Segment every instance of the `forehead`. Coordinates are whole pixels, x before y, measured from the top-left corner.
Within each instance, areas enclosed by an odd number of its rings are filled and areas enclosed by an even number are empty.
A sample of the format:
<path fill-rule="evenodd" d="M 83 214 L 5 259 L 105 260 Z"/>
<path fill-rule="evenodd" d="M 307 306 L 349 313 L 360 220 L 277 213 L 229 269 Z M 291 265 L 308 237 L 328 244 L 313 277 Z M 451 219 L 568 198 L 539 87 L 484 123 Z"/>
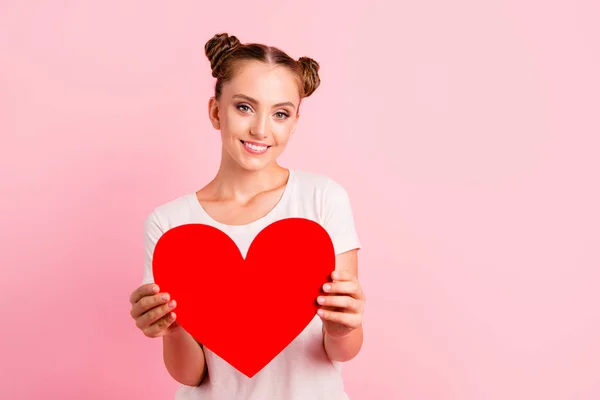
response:
<path fill-rule="evenodd" d="M 237 94 L 243 94 L 254 98 L 263 103 L 277 103 L 285 101 L 293 101 L 297 104 L 299 97 L 298 82 L 296 76 L 288 69 L 282 66 L 275 66 L 260 62 L 250 61 L 241 63 L 237 68 L 234 77 L 225 85 L 224 90 L 230 96 Z"/>

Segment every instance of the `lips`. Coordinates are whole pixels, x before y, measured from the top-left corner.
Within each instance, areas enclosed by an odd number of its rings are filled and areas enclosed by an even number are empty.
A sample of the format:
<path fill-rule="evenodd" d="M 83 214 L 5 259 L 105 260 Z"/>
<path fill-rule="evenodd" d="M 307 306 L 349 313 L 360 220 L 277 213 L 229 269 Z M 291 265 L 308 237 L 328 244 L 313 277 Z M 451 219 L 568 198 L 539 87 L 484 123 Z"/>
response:
<path fill-rule="evenodd" d="M 240 140 L 240 141 L 245 149 L 250 153 L 255 154 L 262 154 L 266 152 L 271 146 L 254 142 Z"/>
<path fill-rule="evenodd" d="M 248 144 L 260 147 L 266 147 L 268 148 L 272 146 L 266 144 L 252 141 L 248 141 L 240 140 L 243 144 Z"/>

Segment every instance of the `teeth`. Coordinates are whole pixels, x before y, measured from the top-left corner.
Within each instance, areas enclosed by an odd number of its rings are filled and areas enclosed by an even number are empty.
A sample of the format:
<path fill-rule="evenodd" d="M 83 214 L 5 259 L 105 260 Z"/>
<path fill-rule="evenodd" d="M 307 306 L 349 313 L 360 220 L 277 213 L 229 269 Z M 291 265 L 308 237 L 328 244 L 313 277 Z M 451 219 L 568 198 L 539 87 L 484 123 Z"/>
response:
<path fill-rule="evenodd" d="M 250 144 L 246 142 L 244 142 L 244 145 L 249 148 L 256 151 L 262 151 L 267 149 L 267 146 L 259 146 L 252 144 Z"/>

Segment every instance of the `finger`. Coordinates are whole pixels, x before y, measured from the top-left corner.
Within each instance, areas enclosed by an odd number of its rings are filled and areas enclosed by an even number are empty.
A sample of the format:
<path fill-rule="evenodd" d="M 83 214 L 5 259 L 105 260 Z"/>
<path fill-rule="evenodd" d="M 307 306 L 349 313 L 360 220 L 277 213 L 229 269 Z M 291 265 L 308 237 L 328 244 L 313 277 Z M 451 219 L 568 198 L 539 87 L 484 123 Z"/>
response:
<path fill-rule="evenodd" d="M 362 320 L 362 315 L 355 313 L 347 313 L 322 309 L 318 309 L 318 314 L 325 320 L 337 323 L 352 328 L 357 328 L 361 326 Z"/>
<path fill-rule="evenodd" d="M 357 312 L 358 308 L 357 300 L 349 296 L 319 296 L 316 301 L 322 306 L 338 308 L 352 311 Z"/>
<path fill-rule="evenodd" d="M 170 299 L 170 295 L 167 293 L 161 293 L 151 296 L 146 296 L 142 298 L 136 303 L 132 306 L 131 314 L 133 318 L 138 318 L 149 310 L 163 304 L 167 303 Z"/>
<path fill-rule="evenodd" d="M 354 297 L 358 297 L 360 294 L 360 286 L 358 282 L 350 281 L 344 281 L 338 282 L 327 283 L 323 285 L 323 289 L 325 293 L 331 293 L 352 295 Z"/>
<path fill-rule="evenodd" d="M 144 334 L 149 337 L 155 337 L 162 336 L 168 327 L 174 323 L 176 319 L 176 315 L 174 312 L 170 312 L 158 320 L 154 323 L 143 330 Z"/>
<path fill-rule="evenodd" d="M 337 270 L 332 272 L 331 276 L 334 281 L 357 281 L 357 278 L 354 273 L 351 272 L 347 270 Z"/>
<path fill-rule="evenodd" d="M 147 284 L 141 286 L 132 292 L 130 296 L 130 303 L 133 304 L 137 303 L 143 297 L 155 294 L 159 292 L 159 287 L 155 284 L 151 283 Z"/>
<path fill-rule="evenodd" d="M 153 308 L 142 315 L 136 319 L 136 325 L 141 329 L 146 329 L 173 310 L 176 306 L 175 300 L 171 300 L 166 304 Z"/>

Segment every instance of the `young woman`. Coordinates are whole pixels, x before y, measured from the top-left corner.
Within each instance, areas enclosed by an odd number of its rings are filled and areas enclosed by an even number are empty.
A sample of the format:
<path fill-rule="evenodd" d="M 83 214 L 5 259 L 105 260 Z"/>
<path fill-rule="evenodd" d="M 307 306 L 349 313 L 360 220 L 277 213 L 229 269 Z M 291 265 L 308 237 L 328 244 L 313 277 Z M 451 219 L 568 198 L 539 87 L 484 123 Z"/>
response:
<path fill-rule="evenodd" d="M 213 78 L 217 78 L 214 97 L 209 100 L 208 114 L 213 126 L 222 133 L 222 151 L 220 168 L 212 181 L 195 193 L 187 194 L 156 207 L 145 222 L 145 264 L 143 284 L 130 295 L 131 314 L 140 330 L 148 337 L 162 337 L 164 363 L 169 374 L 181 384 L 176 394 L 175 399 L 337 400 L 346 399 L 339 364 L 358 355 L 363 341 L 362 319 L 365 297 L 358 280 L 357 252 L 360 246 L 347 193 L 342 186 L 327 176 L 281 167 L 277 161 L 291 137 L 298 121 L 302 99 L 311 95 L 319 87 L 318 63 L 305 56 L 296 61 L 278 49 L 259 44 L 241 44 L 235 36 L 217 34 L 205 44 L 205 52 L 211 64 Z M 255 236 L 265 227 L 277 220 L 290 217 L 303 217 L 320 223 L 331 236 L 336 255 L 336 264 L 331 283 L 323 283 L 324 295 L 316 299 L 321 306 L 318 314 L 301 334 L 269 364 L 252 378 L 246 377 L 194 339 L 176 322 L 176 301 L 152 282 L 152 257 L 155 244 L 163 233 L 174 227 L 189 223 L 202 223 L 217 227 L 231 237 L 244 256 Z M 272 301 L 286 301 L 280 297 Z"/>

